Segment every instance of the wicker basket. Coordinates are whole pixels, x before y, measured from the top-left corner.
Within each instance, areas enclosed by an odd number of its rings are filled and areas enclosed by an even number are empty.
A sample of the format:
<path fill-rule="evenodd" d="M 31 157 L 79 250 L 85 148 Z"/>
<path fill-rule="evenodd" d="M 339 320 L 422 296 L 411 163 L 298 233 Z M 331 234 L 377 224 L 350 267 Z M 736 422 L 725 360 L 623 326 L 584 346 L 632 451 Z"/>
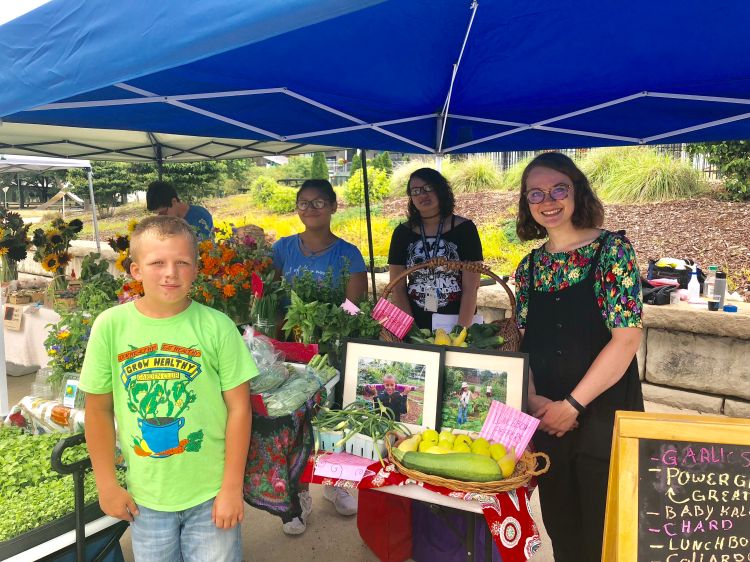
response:
<path fill-rule="evenodd" d="M 387 299 L 394 287 L 408 275 L 422 269 L 442 268 L 449 271 L 469 271 L 488 276 L 497 282 L 507 293 L 511 307 L 511 317 L 492 322 L 501 326 L 500 334 L 506 342 L 500 347 L 504 351 L 519 351 L 521 337 L 516 322 L 516 300 L 514 294 L 503 279 L 494 273 L 484 264 L 476 262 L 469 262 L 451 261 L 441 257 L 434 259 L 421 263 L 406 269 L 387 284 L 382 293 L 381 298 Z M 388 341 L 398 341 L 397 337 L 384 327 L 381 332 L 381 339 Z"/>
<path fill-rule="evenodd" d="M 456 491 L 494 494 L 514 490 L 527 484 L 532 477 L 539 476 L 547 472 L 550 466 L 549 456 L 541 452 L 532 453 L 526 450 L 517 463 L 513 473 L 510 477 L 500 481 L 484 482 L 468 482 L 450 479 L 424 473 L 404 467 L 392 454 L 392 447 L 397 447 L 404 438 L 400 438 L 391 445 L 390 440 L 386 440 L 389 461 L 395 465 L 400 473 L 412 479 L 439 486 Z M 538 468 L 538 461 L 541 457 L 546 462 L 542 468 Z"/>

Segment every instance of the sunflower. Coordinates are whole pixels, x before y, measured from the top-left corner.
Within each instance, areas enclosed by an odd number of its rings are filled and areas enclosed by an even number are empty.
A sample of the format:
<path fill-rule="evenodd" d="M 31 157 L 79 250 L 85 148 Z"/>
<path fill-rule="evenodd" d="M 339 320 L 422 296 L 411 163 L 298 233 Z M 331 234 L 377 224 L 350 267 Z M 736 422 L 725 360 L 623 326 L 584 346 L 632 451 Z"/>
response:
<path fill-rule="evenodd" d="M 0 256 L 4 256 L 4 255 L 8 254 L 9 250 L 10 249 L 6 246 L 0 246 Z"/>
<path fill-rule="evenodd" d="M 55 272 L 59 268 L 60 264 L 58 260 L 58 256 L 55 254 L 49 254 L 43 258 L 41 264 L 43 268 L 47 271 L 51 272 Z"/>
<path fill-rule="evenodd" d="M 17 262 L 26 259 L 27 255 L 27 250 L 25 245 L 20 246 L 14 246 L 9 249 L 8 256 L 11 259 Z"/>
<path fill-rule="evenodd" d="M 41 229 L 36 229 L 33 234 L 32 242 L 35 246 L 40 247 L 46 243 L 46 237 L 45 232 Z"/>
<path fill-rule="evenodd" d="M 60 267 L 64 267 L 69 264 L 72 258 L 71 254 L 66 251 L 61 253 L 57 255 L 59 265 Z"/>
<path fill-rule="evenodd" d="M 127 228 L 128 232 L 133 233 L 138 223 L 138 219 L 131 219 L 128 223 Z"/>
<path fill-rule="evenodd" d="M 124 263 L 128 258 L 128 253 L 129 252 L 125 251 L 124 252 L 120 252 L 115 262 L 115 266 L 117 270 L 124 272 L 126 272 L 125 266 Z"/>
<path fill-rule="evenodd" d="M 83 227 L 83 222 L 79 219 L 72 219 L 68 224 L 68 228 L 72 230 L 72 232 L 77 233 L 81 231 Z"/>
<path fill-rule="evenodd" d="M 51 244 L 55 245 L 59 245 L 63 244 L 64 240 L 62 236 L 59 232 L 51 232 L 53 233 L 48 233 L 48 238 Z"/>

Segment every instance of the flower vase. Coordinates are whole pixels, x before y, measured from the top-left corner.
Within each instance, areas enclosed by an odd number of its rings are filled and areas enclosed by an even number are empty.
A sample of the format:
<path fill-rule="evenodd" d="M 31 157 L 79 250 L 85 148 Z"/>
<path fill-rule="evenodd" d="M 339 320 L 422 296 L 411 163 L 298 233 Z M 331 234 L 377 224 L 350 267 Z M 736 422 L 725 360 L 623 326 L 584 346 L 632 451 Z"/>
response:
<path fill-rule="evenodd" d="M 67 281 L 64 270 L 55 270 L 55 274 L 50 284 L 50 288 L 53 292 L 64 291 L 67 287 Z"/>
<path fill-rule="evenodd" d="M 18 278 L 17 262 L 9 258 L 7 254 L 0 256 L 0 282 L 5 283 L 19 279 Z"/>
<path fill-rule="evenodd" d="M 262 333 L 267 336 L 274 338 L 276 337 L 276 327 L 277 299 L 276 295 L 268 295 L 255 299 L 253 305 L 251 315 L 253 323 L 253 328 L 257 331 Z"/>

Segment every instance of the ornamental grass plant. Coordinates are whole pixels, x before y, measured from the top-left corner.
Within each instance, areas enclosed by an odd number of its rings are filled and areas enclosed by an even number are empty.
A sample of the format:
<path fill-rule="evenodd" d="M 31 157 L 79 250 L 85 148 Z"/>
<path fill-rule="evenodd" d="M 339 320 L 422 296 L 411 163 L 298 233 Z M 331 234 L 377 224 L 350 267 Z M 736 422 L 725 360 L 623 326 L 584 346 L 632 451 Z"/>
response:
<path fill-rule="evenodd" d="M 669 155 L 660 153 L 649 147 L 621 147 L 592 150 L 578 163 L 591 182 L 592 186 L 603 201 L 611 203 L 636 203 L 665 201 L 698 197 L 706 191 L 707 186 L 700 173 L 688 163 L 676 159 Z"/>
<path fill-rule="evenodd" d="M 492 159 L 485 156 L 470 156 L 468 159 L 460 161 L 455 167 L 455 172 L 452 178 L 452 186 L 454 193 L 458 194 L 497 190 L 501 188 L 501 174 Z"/>

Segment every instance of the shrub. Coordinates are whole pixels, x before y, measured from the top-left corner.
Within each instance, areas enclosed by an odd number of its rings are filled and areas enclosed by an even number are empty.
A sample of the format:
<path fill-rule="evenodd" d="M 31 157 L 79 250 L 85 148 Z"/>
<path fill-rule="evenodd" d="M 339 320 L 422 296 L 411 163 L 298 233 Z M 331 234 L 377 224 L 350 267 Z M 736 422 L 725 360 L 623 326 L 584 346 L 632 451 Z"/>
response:
<path fill-rule="evenodd" d="M 706 186 L 698 171 L 691 166 L 668 155 L 662 154 L 649 147 L 621 147 L 613 149 L 597 149 L 590 152 L 580 162 L 581 169 L 588 176 L 599 196 L 606 202 L 638 202 L 661 201 L 689 198 L 699 195 L 705 191 Z"/>
<path fill-rule="evenodd" d="M 435 163 L 434 159 L 428 159 L 424 157 L 419 157 L 408 161 L 394 169 L 391 176 L 389 190 L 390 196 L 397 196 L 401 197 L 406 195 L 406 189 L 408 180 L 411 174 L 418 169 L 426 167 L 436 169 Z M 442 162 L 441 168 L 441 172 L 452 185 L 456 174 L 458 166 L 449 157 L 445 157 Z"/>
<path fill-rule="evenodd" d="M 267 204 L 272 197 L 274 193 L 280 186 L 274 179 L 267 176 L 261 176 L 252 182 L 251 187 L 251 195 L 254 202 L 263 205 Z"/>
<path fill-rule="evenodd" d="M 278 186 L 274 189 L 271 197 L 266 204 L 267 208 L 273 212 L 282 214 L 295 212 L 296 206 L 296 200 L 297 190 L 293 188 L 281 186 Z"/>
<path fill-rule="evenodd" d="M 500 188 L 508 191 L 516 191 L 520 189 L 522 175 L 524 170 L 532 158 L 526 158 L 517 162 L 501 173 Z"/>
<path fill-rule="evenodd" d="M 310 175 L 308 177 L 311 179 L 320 179 L 329 180 L 329 172 L 324 152 L 316 152 L 312 159 Z"/>
<path fill-rule="evenodd" d="M 717 167 L 720 174 L 725 180 L 726 197 L 737 201 L 750 199 L 750 141 L 742 140 L 738 141 L 728 141 L 704 143 L 692 145 L 688 145 L 687 150 L 691 156 L 702 154 L 709 163 Z"/>
<path fill-rule="evenodd" d="M 368 178 L 370 201 L 375 202 L 383 200 L 389 195 L 390 187 L 388 177 L 385 171 L 373 168 L 368 170 Z M 344 192 L 344 201 L 349 205 L 354 205 L 359 206 L 364 204 L 364 191 L 363 186 L 362 171 L 358 169 L 347 182 Z"/>
<path fill-rule="evenodd" d="M 335 214 L 332 223 L 332 229 L 336 235 L 353 244 L 358 247 L 363 255 L 369 255 L 366 224 L 364 213 L 359 217 L 354 217 L 350 216 L 346 217 L 342 220 L 338 220 Z M 371 220 L 373 240 L 373 255 L 378 256 L 387 256 L 389 251 L 391 236 L 398 221 L 392 221 L 380 216 L 372 216 Z"/>
<path fill-rule="evenodd" d="M 485 262 L 495 274 L 512 276 L 521 260 L 532 248 L 540 243 L 537 241 L 531 241 L 524 244 L 512 243 L 504 233 L 502 227 L 494 226 L 485 226 L 479 230 L 484 259 Z"/>
<path fill-rule="evenodd" d="M 452 186 L 455 193 L 472 193 L 491 190 L 495 190 L 501 188 L 501 175 L 494 163 L 489 157 L 476 156 L 478 157 L 470 157 L 466 160 L 461 161 L 456 167 L 456 171 L 453 177 Z"/>

